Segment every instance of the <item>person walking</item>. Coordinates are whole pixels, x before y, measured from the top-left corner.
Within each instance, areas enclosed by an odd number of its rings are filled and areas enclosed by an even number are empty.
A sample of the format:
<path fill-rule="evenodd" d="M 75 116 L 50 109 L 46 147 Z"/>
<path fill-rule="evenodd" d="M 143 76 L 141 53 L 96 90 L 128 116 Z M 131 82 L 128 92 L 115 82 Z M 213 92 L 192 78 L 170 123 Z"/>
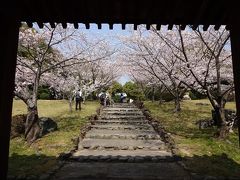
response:
<path fill-rule="evenodd" d="M 82 92 L 79 88 L 78 91 L 76 93 L 75 98 L 76 104 L 75 109 L 77 110 L 81 110 L 81 106 L 82 96 Z"/>

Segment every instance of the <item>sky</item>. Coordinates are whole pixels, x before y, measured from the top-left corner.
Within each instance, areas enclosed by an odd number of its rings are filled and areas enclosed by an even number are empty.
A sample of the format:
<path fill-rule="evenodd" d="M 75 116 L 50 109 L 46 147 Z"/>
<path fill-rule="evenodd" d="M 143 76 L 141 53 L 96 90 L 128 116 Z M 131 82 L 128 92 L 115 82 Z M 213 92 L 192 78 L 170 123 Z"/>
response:
<path fill-rule="evenodd" d="M 103 37 L 107 38 L 110 42 L 117 46 L 119 43 L 119 42 L 115 37 L 118 35 L 123 35 L 127 36 L 131 34 L 130 33 L 128 30 L 128 25 L 126 25 L 126 29 L 124 30 L 122 30 L 122 26 L 119 24 L 114 24 L 113 29 L 111 30 L 109 29 L 109 25 L 107 24 L 102 24 L 102 28 L 100 29 L 98 29 L 96 24 L 90 24 L 90 29 L 86 29 L 84 24 L 79 24 L 79 29 L 83 32 L 87 34 L 92 35 L 98 37 Z M 117 81 L 123 85 L 130 80 L 129 76 L 127 74 L 123 74 Z"/>

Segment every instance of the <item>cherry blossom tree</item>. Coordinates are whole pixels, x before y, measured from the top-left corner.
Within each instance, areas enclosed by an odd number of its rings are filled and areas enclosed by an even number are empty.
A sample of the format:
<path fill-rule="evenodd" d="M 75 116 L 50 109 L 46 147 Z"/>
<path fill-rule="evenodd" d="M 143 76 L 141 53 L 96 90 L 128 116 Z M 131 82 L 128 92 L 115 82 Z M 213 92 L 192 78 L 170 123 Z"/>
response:
<path fill-rule="evenodd" d="M 92 94 L 92 93 L 108 87 L 115 81 L 118 76 L 119 66 L 118 68 L 117 64 L 113 63 L 107 58 L 110 58 L 106 56 L 106 57 L 101 59 L 87 62 L 83 64 L 79 64 L 74 66 L 75 67 L 70 67 L 64 68 L 64 72 L 60 73 L 59 72 L 57 76 L 55 76 L 56 79 L 49 84 L 51 87 L 55 88 L 59 92 L 67 96 L 69 100 L 69 103 L 70 111 L 72 111 L 72 101 L 74 98 L 75 93 L 77 89 L 81 89 L 83 93 L 83 99 L 85 99 L 88 95 Z"/>
<path fill-rule="evenodd" d="M 214 27 L 210 26 L 209 30 L 205 32 L 199 28 L 195 32 L 188 28 L 183 32 L 179 26 L 174 27 L 173 31 L 157 31 L 153 25 L 150 31 L 146 32 L 141 28 L 137 31 L 133 32 L 131 36 L 127 38 L 122 38 L 125 45 L 125 52 L 126 60 L 131 67 L 131 71 L 135 73 L 135 76 L 156 77 L 175 98 L 176 111 L 180 110 L 180 103 L 178 103 L 181 97 L 187 88 L 206 94 L 216 114 L 216 123 L 219 129 L 218 133 L 220 138 L 224 138 L 229 131 L 225 117 L 225 106 L 228 95 L 232 92 L 233 88 L 232 66 L 231 61 L 231 54 L 229 42 L 229 32 L 222 26 L 219 31 L 215 31 Z"/>
<path fill-rule="evenodd" d="M 28 112 L 25 127 L 25 138 L 30 143 L 34 141 L 38 137 L 39 131 L 37 100 L 37 95 L 38 89 L 41 84 L 49 84 L 49 81 L 54 81 L 65 86 L 61 86 L 62 89 L 70 89 L 69 83 L 73 85 L 77 84 L 71 75 L 64 79 L 59 78 L 59 76 L 55 76 L 59 73 L 59 69 L 81 65 L 90 61 L 96 61 L 112 54 L 109 49 L 102 49 L 102 54 L 104 50 L 106 50 L 105 53 L 99 56 L 94 59 L 90 58 L 91 53 L 97 48 L 98 50 L 102 48 L 101 44 L 103 40 L 96 41 L 91 43 L 84 34 L 77 32 L 73 28 L 63 29 L 58 25 L 53 29 L 50 28 L 45 24 L 43 29 L 38 30 L 24 26 L 20 29 L 19 38 L 19 47 L 17 59 L 16 78 L 15 86 L 16 84 L 15 95 L 24 101 L 27 106 Z"/>
<path fill-rule="evenodd" d="M 228 133 L 229 129 L 225 117 L 225 110 L 224 110 L 228 95 L 233 89 L 233 78 L 232 71 L 231 54 L 229 42 L 229 33 L 223 26 L 219 31 L 215 31 L 214 27 L 210 27 L 208 31 L 204 32 L 199 27 L 196 31 L 192 31 L 189 29 L 186 31 L 181 31 L 178 25 L 175 30 L 175 35 L 171 37 L 159 32 L 153 28 L 153 32 L 161 38 L 170 49 L 175 58 L 182 62 L 182 66 L 178 69 L 184 74 L 188 77 L 183 83 L 192 89 L 206 94 L 215 112 L 216 116 L 216 125 L 218 126 L 219 130 L 218 134 L 220 138 L 224 138 Z"/>
<path fill-rule="evenodd" d="M 181 79 L 183 79 L 186 77 L 179 71 L 179 67 L 181 62 L 171 54 L 170 49 L 164 43 L 161 38 L 160 38 L 153 33 L 146 33 L 140 28 L 133 36 L 127 39 L 123 40 L 126 47 L 126 59 L 132 68 L 133 71 L 138 72 L 138 75 L 143 75 L 150 78 L 155 77 L 158 81 L 159 84 L 163 85 L 170 94 L 174 97 L 175 103 L 175 113 L 181 110 L 180 104 L 180 100 L 183 95 L 186 91 L 187 87 L 183 84 Z"/>

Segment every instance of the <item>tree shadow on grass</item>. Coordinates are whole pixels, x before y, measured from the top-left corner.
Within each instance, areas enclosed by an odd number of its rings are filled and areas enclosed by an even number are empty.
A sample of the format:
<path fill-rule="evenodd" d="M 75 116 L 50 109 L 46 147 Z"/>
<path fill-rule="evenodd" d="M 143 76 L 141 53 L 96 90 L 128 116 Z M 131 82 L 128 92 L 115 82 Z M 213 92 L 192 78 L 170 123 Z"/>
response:
<path fill-rule="evenodd" d="M 59 121 L 58 119 L 58 128 L 61 130 L 67 131 L 78 128 L 79 129 L 81 129 L 79 128 L 88 122 L 88 118 L 86 117 L 81 118 L 81 120 L 79 117 L 79 119 L 75 117 L 58 117 Z"/>
<path fill-rule="evenodd" d="M 11 177 L 20 177 L 23 179 L 25 179 L 27 177 L 32 177 L 34 180 L 34 176 L 36 178 L 52 170 L 58 166 L 58 164 L 57 157 L 52 156 L 48 156 L 40 154 L 39 155 L 35 154 L 29 155 L 21 155 L 14 153 L 9 157 L 9 161 L 8 176 Z"/>
<path fill-rule="evenodd" d="M 212 176 L 223 179 L 229 179 L 229 177 L 237 179 L 240 179 L 240 165 L 236 162 L 223 153 L 218 155 L 209 155 L 211 156 L 205 155 L 199 156 L 195 155 L 191 157 L 183 157 L 182 160 L 185 165 L 190 172 L 195 173 L 195 176 L 201 177 L 198 179 L 203 179 L 207 176 Z M 41 175 L 46 174 L 58 167 L 58 161 L 56 157 L 43 155 L 24 155 L 12 154 L 9 158 L 9 177 L 20 177 L 23 179 L 38 179 Z"/>
<path fill-rule="evenodd" d="M 240 164 L 235 161 L 229 157 L 224 153 L 217 155 L 203 155 L 201 156 L 195 155 L 192 157 L 183 157 L 183 162 L 190 171 L 190 172 L 195 173 L 201 176 L 210 176 L 221 177 L 225 179 L 227 179 L 230 177 L 238 179 L 240 179 Z"/>

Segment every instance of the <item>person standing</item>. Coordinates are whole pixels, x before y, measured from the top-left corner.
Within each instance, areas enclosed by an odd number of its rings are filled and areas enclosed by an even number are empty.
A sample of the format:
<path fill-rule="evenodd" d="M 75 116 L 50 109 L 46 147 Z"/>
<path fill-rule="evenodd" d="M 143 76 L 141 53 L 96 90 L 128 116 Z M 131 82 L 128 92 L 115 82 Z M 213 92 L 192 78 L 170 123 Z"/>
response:
<path fill-rule="evenodd" d="M 122 92 L 120 95 L 120 103 L 123 103 L 123 99 L 124 97 Z"/>
<path fill-rule="evenodd" d="M 76 108 L 74 109 L 78 110 L 81 110 L 81 105 L 82 97 L 82 93 L 80 89 L 78 89 L 78 91 L 76 93 L 75 98 L 76 104 Z"/>

